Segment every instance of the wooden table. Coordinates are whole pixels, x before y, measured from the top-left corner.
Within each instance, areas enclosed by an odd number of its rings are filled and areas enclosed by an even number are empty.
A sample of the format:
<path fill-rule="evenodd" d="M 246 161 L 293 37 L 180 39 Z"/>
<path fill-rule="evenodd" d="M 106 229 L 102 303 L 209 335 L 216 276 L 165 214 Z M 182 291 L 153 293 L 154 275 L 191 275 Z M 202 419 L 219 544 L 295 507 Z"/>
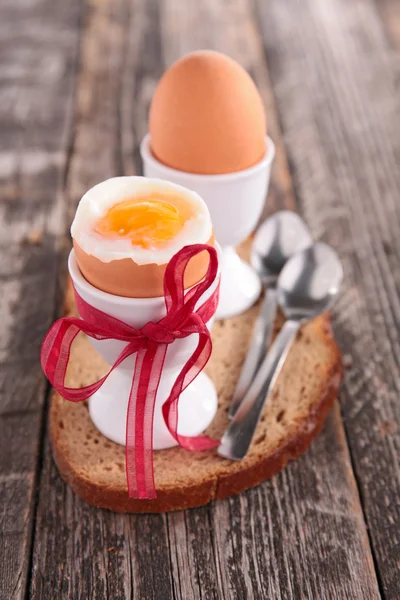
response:
<path fill-rule="evenodd" d="M 400 599 L 400 404 L 400 103 L 399 99 L 400 3 L 395 0 L 2 0 L 0 7 L 0 320 L 0 598 L 177 600 Z M 63 482 L 52 461 L 47 432 L 48 387 L 39 367 L 39 349 L 43 334 L 62 306 L 69 223 L 79 197 L 93 184 L 108 177 L 141 170 L 137 145 L 146 131 L 147 112 L 154 88 L 163 70 L 182 54 L 202 46 L 227 52 L 246 67 L 260 88 L 268 111 L 269 131 L 278 146 L 267 210 L 296 207 L 306 219 L 315 237 L 333 244 L 341 254 L 346 274 L 342 293 L 334 312 L 334 327 L 345 356 L 346 374 L 341 396 L 323 431 L 306 454 L 270 481 L 242 495 L 195 510 L 164 515 L 118 515 L 83 504 Z"/>

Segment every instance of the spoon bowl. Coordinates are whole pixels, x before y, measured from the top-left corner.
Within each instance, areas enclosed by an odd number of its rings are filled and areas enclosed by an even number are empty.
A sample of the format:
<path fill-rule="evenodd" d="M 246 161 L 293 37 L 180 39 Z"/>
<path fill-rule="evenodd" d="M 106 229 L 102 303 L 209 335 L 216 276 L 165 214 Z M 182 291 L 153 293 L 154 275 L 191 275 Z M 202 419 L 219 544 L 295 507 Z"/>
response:
<path fill-rule="evenodd" d="M 265 286 L 270 286 L 276 284 L 277 279 L 282 269 L 290 257 L 296 253 L 301 251 L 312 244 L 312 239 L 307 227 L 301 217 L 292 211 L 284 210 L 276 213 L 262 223 L 257 232 L 254 239 L 251 256 L 251 263 L 253 267 L 257 272 Z"/>
<path fill-rule="evenodd" d="M 326 311 L 331 307 L 338 292 L 343 276 L 343 269 L 337 253 L 329 246 L 320 242 L 313 245 L 294 255 L 285 265 L 278 279 L 278 302 L 287 319 L 302 321 L 309 320 Z"/>

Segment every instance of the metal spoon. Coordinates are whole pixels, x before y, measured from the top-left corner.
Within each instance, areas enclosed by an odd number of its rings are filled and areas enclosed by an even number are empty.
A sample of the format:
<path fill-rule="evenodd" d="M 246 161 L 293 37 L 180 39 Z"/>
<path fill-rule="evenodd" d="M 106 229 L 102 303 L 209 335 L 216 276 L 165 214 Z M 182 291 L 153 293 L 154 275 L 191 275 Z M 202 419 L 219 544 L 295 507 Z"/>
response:
<path fill-rule="evenodd" d="M 261 225 L 256 234 L 253 244 L 251 258 L 251 264 L 258 273 L 266 291 L 261 310 L 255 325 L 252 339 L 232 400 L 228 414 L 229 418 L 233 418 L 249 387 L 264 357 L 270 342 L 277 308 L 276 285 L 278 277 L 284 265 L 291 256 L 312 244 L 312 238 L 303 220 L 294 212 L 285 210 L 275 213 Z"/>
<path fill-rule="evenodd" d="M 277 338 L 265 358 L 251 386 L 222 439 L 218 451 L 219 455 L 235 460 L 241 460 L 247 453 L 266 400 L 273 388 L 292 344 L 301 325 L 329 309 L 337 295 L 343 276 L 342 266 L 336 252 L 326 244 L 318 243 L 293 256 L 287 263 L 279 276 L 277 289 L 278 301 L 287 319 Z"/>

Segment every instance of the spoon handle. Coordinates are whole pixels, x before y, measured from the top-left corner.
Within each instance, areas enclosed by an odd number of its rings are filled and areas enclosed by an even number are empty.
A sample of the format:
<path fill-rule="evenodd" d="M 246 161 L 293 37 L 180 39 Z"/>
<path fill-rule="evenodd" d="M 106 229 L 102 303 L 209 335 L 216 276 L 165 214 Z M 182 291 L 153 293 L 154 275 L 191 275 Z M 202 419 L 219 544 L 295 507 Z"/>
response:
<path fill-rule="evenodd" d="M 236 413 L 247 392 L 256 373 L 260 366 L 269 346 L 275 318 L 277 306 L 277 294 L 276 289 L 270 288 L 265 294 L 260 313 L 256 321 L 251 341 L 233 397 L 229 411 L 228 416 L 231 420 Z"/>
<path fill-rule="evenodd" d="M 293 342 L 300 327 L 300 321 L 287 320 L 265 358 L 250 388 L 245 396 L 228 428 L 224 434 L 218 449 L 218 455 L 234 460 L 240 460 L 244 458 L 248 450 L 252 440 L 266 400 L 273 388 Z"/>

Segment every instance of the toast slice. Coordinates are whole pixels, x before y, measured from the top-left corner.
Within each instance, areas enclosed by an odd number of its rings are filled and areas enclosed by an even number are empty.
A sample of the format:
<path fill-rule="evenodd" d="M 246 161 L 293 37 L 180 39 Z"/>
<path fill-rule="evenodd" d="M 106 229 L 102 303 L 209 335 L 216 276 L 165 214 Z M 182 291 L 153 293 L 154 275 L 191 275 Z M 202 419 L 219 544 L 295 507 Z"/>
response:
<path fill-rule="evenodd" d="M 236 494 L 258 484 L 284 468 L 288 461 L 303 453 L 319 431 L 337 395 L 342 376 L 341 354 L 332 334 L 329 315 L 323 315 L 302 328 L 290 352 L 273 393 L 267 402 L 249 452 L 244 460 L 235 462 L 219 457 L 214 450 L 199 452 L 190 452 L 178 447 L 154 452 L 154 459 L 157 500 L 135 500 L 128 497 L 125 475 L 125 449 L 102 436 L 91 421 L 86 403 L 74 404 L 64 400 L 54 391 L 50 412 L 50 433 L 54 458 L 63 478 L 81 498 L 90 504 L 120 512 L 162 512 L 204 505 L 212 500 Z M 253 326 L 259 309 L 258 304 L 243 315 L 215 323 L 212 332 L 213 354 L 206 370 L 215 383 L 219 399 L 218 413 L 206 433 L 220 439 L 228 423 L 227 414 L 232 396 L 249 343 Z M 86 338 L 78 336 L 72 349 L 68 380 L 69 385 L 85 385 L 104 374 L 108 367 L 96 353 Z M 67 297 L 66 309 L 68 313 L 74 311 L 73 295 L 70 287 Z M 283 319 L 278 316 L 276 330 L 282 325 Z"/>

